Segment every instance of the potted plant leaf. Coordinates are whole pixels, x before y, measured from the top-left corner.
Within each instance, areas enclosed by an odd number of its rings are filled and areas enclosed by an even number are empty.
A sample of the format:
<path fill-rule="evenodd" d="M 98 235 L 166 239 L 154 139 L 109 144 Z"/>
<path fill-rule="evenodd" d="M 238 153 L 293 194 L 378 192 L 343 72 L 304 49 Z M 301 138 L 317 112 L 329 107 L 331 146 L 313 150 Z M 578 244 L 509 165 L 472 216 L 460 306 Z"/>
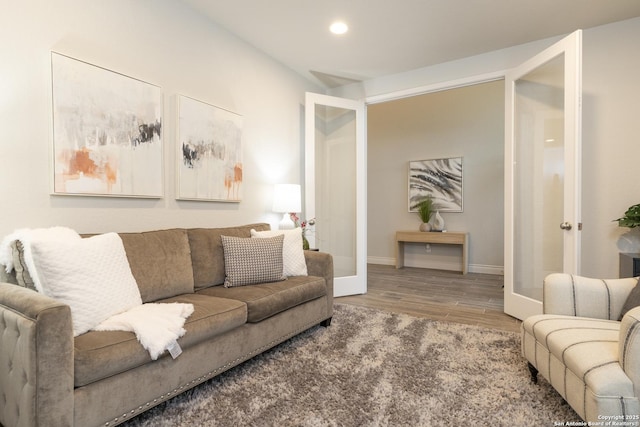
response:
<path fill-rule="evenodd" d="M 640 226 L 640 204 L 636 204 L 628 208 L 623 217 L 613 220 L 618 222 L 618 227 L 623 227 L 634 228 Z"/>
<path fill-rule="evenodd" d="M 433 200 L 431 196 L 427 196 L 417 204 L 417 212 L 422 222 L 420 226 L 420 231 L 426 232 L 431 231 L 431 226 L 429 222 L 430 221 L 434 206 Z"/>

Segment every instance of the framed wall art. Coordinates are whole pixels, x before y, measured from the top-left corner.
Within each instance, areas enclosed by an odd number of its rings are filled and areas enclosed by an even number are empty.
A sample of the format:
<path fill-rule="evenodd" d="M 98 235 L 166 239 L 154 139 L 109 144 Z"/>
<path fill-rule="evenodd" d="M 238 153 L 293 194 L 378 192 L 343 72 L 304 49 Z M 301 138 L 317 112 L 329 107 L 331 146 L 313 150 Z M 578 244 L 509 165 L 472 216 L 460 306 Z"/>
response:
<path fill-rule="evenodd" d="M 408 204 L 410 212 L 416 212 L 418 203 L 429 195 L 433 198 L 435 208 L 443 212 L 463 212 L 463 157 L 458 157 L 450 158 L 423 160 L 409 162 L 408 185 Z"/>
<path fill-rule="evenodd" d="M 177 130 L 178 134 L 177 199 L 211 201 L 240 202 L 242 198 L 243 165 L 242 160 L 242 116 L 232 112 L 179 94 L 177 98 L 178 121 Z"/>
<path fill-rule="evenodd" d="M 124 75 L 56 52 L 51 52 L 53 132 L 53 193 L 60 195 L 78 195 L 161 198 L 163 194 L 162 92 L 160 87 Z"/>

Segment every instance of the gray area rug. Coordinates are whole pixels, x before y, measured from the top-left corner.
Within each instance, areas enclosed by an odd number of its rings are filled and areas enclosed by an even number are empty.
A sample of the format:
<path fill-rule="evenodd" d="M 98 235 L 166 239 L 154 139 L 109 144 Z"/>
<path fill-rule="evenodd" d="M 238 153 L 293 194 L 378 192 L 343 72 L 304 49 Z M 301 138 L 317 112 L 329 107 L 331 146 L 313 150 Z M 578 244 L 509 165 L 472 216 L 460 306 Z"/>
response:
<path fill-rule="evenodd" d="M 520 354 L 520 334 L 451 323 L 434 321 L 337 303 L 332 324 L 329 328 L 316 327 L 237 367 L 129 421 L 125 426 L 437 426 L 552 426 L 557 423 L 581 420 L 542 377 L 538 385 L 532 384 L 526 365 Z"/>

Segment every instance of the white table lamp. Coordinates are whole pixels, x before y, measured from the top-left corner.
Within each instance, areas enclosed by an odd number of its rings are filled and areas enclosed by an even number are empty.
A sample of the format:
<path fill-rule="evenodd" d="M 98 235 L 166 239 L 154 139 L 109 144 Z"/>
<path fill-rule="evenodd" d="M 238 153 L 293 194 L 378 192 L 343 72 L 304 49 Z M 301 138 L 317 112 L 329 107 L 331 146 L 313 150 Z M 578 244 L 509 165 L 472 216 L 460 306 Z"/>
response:
<path fill-rule="evenodd" d="M 283 213 L 283 217 L 279 225 L 279 229 L 292 229 L 296 226 L 290 217 L 290 213 L 297 213 L 301 211 L 301 186 L 297 184 L 276 184 L 274 189 L 273 210 L 275 212 Z"/>

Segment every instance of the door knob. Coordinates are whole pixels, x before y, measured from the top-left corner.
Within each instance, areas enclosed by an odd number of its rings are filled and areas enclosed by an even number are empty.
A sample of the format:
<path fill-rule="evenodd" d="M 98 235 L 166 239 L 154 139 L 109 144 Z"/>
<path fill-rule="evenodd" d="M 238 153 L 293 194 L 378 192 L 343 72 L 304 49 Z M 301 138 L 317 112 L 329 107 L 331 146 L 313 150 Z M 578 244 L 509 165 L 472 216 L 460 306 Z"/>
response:
<path fill-rule="evenodd" d="M 560 228 L 564 230 L 571 230 L 572 228 L 572 227 L 571 223 L 567 222 L 564 222 L 560 224 Z"/>

